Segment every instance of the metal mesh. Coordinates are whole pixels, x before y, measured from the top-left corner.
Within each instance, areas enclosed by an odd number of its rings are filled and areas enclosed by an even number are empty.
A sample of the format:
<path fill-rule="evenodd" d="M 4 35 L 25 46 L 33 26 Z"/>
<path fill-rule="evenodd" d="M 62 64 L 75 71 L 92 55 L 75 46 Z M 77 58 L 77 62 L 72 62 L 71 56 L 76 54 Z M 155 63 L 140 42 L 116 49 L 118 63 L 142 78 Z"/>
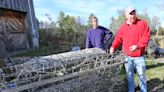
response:
<path fill-rule="evenodd" d="M 90 90 L 90 92 L 95 92 L 95 90 L 100 91 L 98 90 L 104 89 L 109 90 L 113 89 L 114 85 L 117 85 L 121 83 L 122 78 L 118 78 L 120 77 L 120 72 L 124 58 L 124 57 L 123 53 L 119 52 L 114 55 L 111 55 L 107 52 L 98 48 L 90 48 L 92 49 L 87 49 L 76 51 L 69 52 L 58 54 L 50 55 L 48 56 L 36 57 L 23 64 L 17 65 L 14 66 L 1 69 L 1 82 L 4 86 L 6 82 L 10 82 L 11 84 L 15 84 L 16 87 L 12 89 L 4 87 L 5 88 L 3 88 L 5 92 L 16 92 L 25 90 L 29 90 L 35 92 L 39 90 L 42 92 L 84 92 L 85 88 L 86 92 Z M 84 85 L 94 85 L 90 88 L 88 88 Z M 106 81 L 104 82 L 100 85 L 102 81 Z M 101 87 L 96 87 L 98 85 Z M 105 85 L 102 87 L 100 86 Z M 103 80 L 101 81 L 98 80 Z M 92 90 L 95 89 L 94 91 Z"/>

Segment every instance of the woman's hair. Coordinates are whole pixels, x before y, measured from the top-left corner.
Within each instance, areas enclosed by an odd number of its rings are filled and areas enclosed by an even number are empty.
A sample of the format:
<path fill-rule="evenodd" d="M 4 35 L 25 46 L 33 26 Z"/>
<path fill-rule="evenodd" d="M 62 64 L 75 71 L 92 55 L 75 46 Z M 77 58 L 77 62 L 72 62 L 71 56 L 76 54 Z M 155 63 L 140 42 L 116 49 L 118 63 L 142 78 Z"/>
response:
<path fill-rule="evenodd" d="M 96 16 L 92 16 L 91 20 L 96 19 L 97 22 L 98 20 Z"/>

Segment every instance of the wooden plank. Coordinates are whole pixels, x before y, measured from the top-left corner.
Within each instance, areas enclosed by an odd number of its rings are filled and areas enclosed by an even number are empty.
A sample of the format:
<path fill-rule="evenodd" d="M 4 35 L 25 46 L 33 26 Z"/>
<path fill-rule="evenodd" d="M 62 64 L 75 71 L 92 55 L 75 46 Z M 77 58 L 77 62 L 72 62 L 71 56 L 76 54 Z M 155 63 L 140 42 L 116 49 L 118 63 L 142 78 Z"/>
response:
<path fill-rule="evenodd" d="M 19 0 L 17 1 L 18 5 L 18 10 L 22 11 L 20 1 L 21 1 L 23 0 Z"/>
<path fill-rule="evenodd" d="M 9 0 L 10 5 L 10 9 L 13 9 L 14 8 L 13 4 L 13 0 Z"/>
<path fill-rule="evenodd" d="M 19 10 L 24 11 L 23 8 L 23 6 L 22 1 L 24 0 L 19 0 Z"/>
<path fill-rule="evenodd" d="M 10 9 L 15 10 L 15 0 L 12 0 L 10 1 L 12 5 L 11 4 L 12 8 Z"/>
<path fill-rule="evenodd" d="M 7 2 L 4 0 L 0 0 L 1 4 L 0 2 L 0 7 L 5 8 L 7 8 L 5 4 Z"/>
<path fill-rule="evenodd" d="M 1 10 L 0 21 L 0 26 L 1 24 L 0 28 L 0 32 L 3 33 L 4 33 L 4 22 L 5 22 L 3 17 L 4 15 L 3 14 L 3 10 Z"/>
<path fill-rule="evenodd" d="M 23 11 L 22 5 L 23 7 L 22 2 L 23 1 L 25 0 L 17 0 L 18 8 L 19 11 Z"/>
<path fill-rule="evenodd" d="M 22 4 L 21 2 L 27 1 L 25 0 L 0 0 L 1 4 L 0 2 L 0 7 L 8 9 L 19 10 L 17 11 L 21 10 L 19 11 L 24 11 L 26 9 L 23 8 L 22 10 L 22 6 L 25 6 L 27 3 Z"/>
<path fill-rule="evenodd" d="M 25 31 L 24 26 L 25 28 L 24 23 L 24 16 L 23 18 L 24 14 L 20 12 L 19 13 L 10 11 L 6 11 L 4 17 L 5 15 L 5 24 L 7 29 L 5 30 L 8 30 L 10 32 L 21 32 Z"/>
<path fill-rule="evenodd" d="M 6 4 L 6 7 L 10 9 L 11 8 L 10 1 L 9 0 L 5 0 Z"/>
<path fill-rule="evenodd" d="M 0 2 L 0 7 L 2 7 L 3 0 L 0 0 L 1 4 Z"/>
<path fill-rule="evenodd" d="M 13 5 L 12 9 L 15 10 L 15 0 L 12 0 L 12 7 Z"/>
<path fill-rule="evenodd" d="M 4 7 L 7 8 L 8 8 L 7 3 L 7 1 L 5 0 L 4 3 Z"/>
<path fill-rule="evenodd" d="M 23 12 L 24 11 L 26 11 L 26 7 L 24 6 L 26 6 L 25 1 L 27 0 L 23 0 L 21 4 Z"/>
<path fill-rule="evenodd" d="M 5 8 L 5 0 L 3 0 L 1 1 L 2 7 L 3 8 Z"/>
<path fill-rule="evenodd" d="M 20 10 L 24 12 L 27 12 L 26 5 L 27 5 L 26 0 L 20 0 L 19 3 Z"/>
<path fill-rule="evenodd" d="M 26 8 L 25 10 L 26 7 L 23 6 L 26 6 L 27 3 L 24 3 L 25 0 L 0 0 L 1 4 L 0 2 L 0 7 L 8 9 L 16 10 L 26 12 Z"/>
<path fill-rule="evenodd" d="M 14 0 L 15 2 L 15 10 L 19 10 L 18 5 L 18 0 Z"/>
<path fill-rule="evenodd" d="M 3 27 L 3 19 L 2 10 L 0 10 L 1 14 L 0 12 L 0 33 L 4 31 L 2 31 Z M 1 37 L 0 36 L 0 38 L 1 38 Z"/>
<path fill-rule="evenodd" d="M 22 49 L 27 49 L 26 43 L 27 41 L 26 35 L 23 33 L 24 34 L 18 33 L 20 34 L 14 33 L 16 34 L 11 33 L 13 34 L 8 34 L 8 35 L 7 39 L 11 40 L 7 43 L 9 43 L 9 47 L 12 47 L 9 49 L 15 50 L 13 51 L 17 50 Z"/>
<path fill-rule="evenodd" d="M 27 0 L 23 0 L 23 3 L 24 11 L 28 12 L 28 4 Z"/>
<path fill-rule="evenodd" d="M 31 13 L 32 17 L 31 15 L 32 19 L 32 20 L 34 28 L 36 28 L 36 21 L 35 16 L 34 5 L 32 0 L 30 0 L 31 4 L 30 6 L 31 8 Z"/>

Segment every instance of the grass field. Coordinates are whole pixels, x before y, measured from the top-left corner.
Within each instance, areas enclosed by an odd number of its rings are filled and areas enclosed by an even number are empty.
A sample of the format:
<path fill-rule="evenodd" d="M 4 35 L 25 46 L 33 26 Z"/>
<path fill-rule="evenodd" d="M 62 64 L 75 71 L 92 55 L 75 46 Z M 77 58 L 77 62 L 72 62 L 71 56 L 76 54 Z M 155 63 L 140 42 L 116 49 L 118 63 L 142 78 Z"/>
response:
<path fill-rule="evenodd" d="M 146 71 L 146 75 L 148 86 L 148 92 L 164 92 L 164 61 L 163 63 L 158 61 L 152 60 L 154 61 L 148 61 L 146 62 L 146 66 L 147 70 Z M 138 78 L 136 74 L 135 76 L 135 80 L 136 90 L 140 90 L 139 89 L 138 83 L 139 85 L 138 80 L 137 78 Z"/>
<path fill-rule="evenodd" d="M 57 45 L 54 45 L 50 46 L 44 46 L 40 48 L 33 49 L 29 51 L 20 52 L 16 53 L 14 53 L 13 57 L 17 57 L 28 56 L 33 57 L 38 56 L 42 56 L 54 54 L 65 52 L 69 50 L 66 46 L 64 47 L 62 46 L 58 47 Z M 56 49 L 57 48 L 59 49 Z"/>

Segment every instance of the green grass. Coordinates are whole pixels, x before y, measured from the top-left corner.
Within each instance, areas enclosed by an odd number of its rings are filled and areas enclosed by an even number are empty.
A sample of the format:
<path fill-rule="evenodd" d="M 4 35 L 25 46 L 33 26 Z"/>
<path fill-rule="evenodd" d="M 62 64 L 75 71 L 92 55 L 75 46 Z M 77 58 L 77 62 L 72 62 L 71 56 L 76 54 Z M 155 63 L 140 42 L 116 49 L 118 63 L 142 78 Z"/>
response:
<path fill-rule="evenodd" d="M 155 78 L 159 78 L 160 80 L 164 80 L 164 63 L 162 63 L 154 61 L 149 61 L 151 62 L 147 62 L 147 68 L 146 75 L 148 76 L 147 79 L 148 80 Z"/>
<path fill-rule="evenodd" d="M 164 88 L 164 63 L 159 62 L 155 61 L 147 61 L 146 64 L 146 75 L 148 86 L 148 91 L 153 91 L 154 92 L 158 91 L 163 88 Z M 137 75 L 135 73 L 135 85 L 138 86 L 138 84 L 139 84 Z"/>
<path fill-rule="evenodd" d="M 154 61 L 149 61 L 147 62 L 146 63 L 146 76 L 148 81 L 152 79 L 157 78 L 161 80 L 164 80 L 164 63 L 162 63 Z M 137 76 L 135 73 L 135 80 L 137 80 Z"/>
<path fill-rule="evenodd" d="M 44 46 L 39 48 L 33 49 L 29 51 L 19 52 L 13 55 L 13 57 L 18 57 L 29 56 L 33 57 L 38 56 L 44 56 L 54 54 L 65 52 L 69 50 L 67 47 L 61 47 L 63 46 L 60 47 L 53 45 L 49 46 Z"/>

